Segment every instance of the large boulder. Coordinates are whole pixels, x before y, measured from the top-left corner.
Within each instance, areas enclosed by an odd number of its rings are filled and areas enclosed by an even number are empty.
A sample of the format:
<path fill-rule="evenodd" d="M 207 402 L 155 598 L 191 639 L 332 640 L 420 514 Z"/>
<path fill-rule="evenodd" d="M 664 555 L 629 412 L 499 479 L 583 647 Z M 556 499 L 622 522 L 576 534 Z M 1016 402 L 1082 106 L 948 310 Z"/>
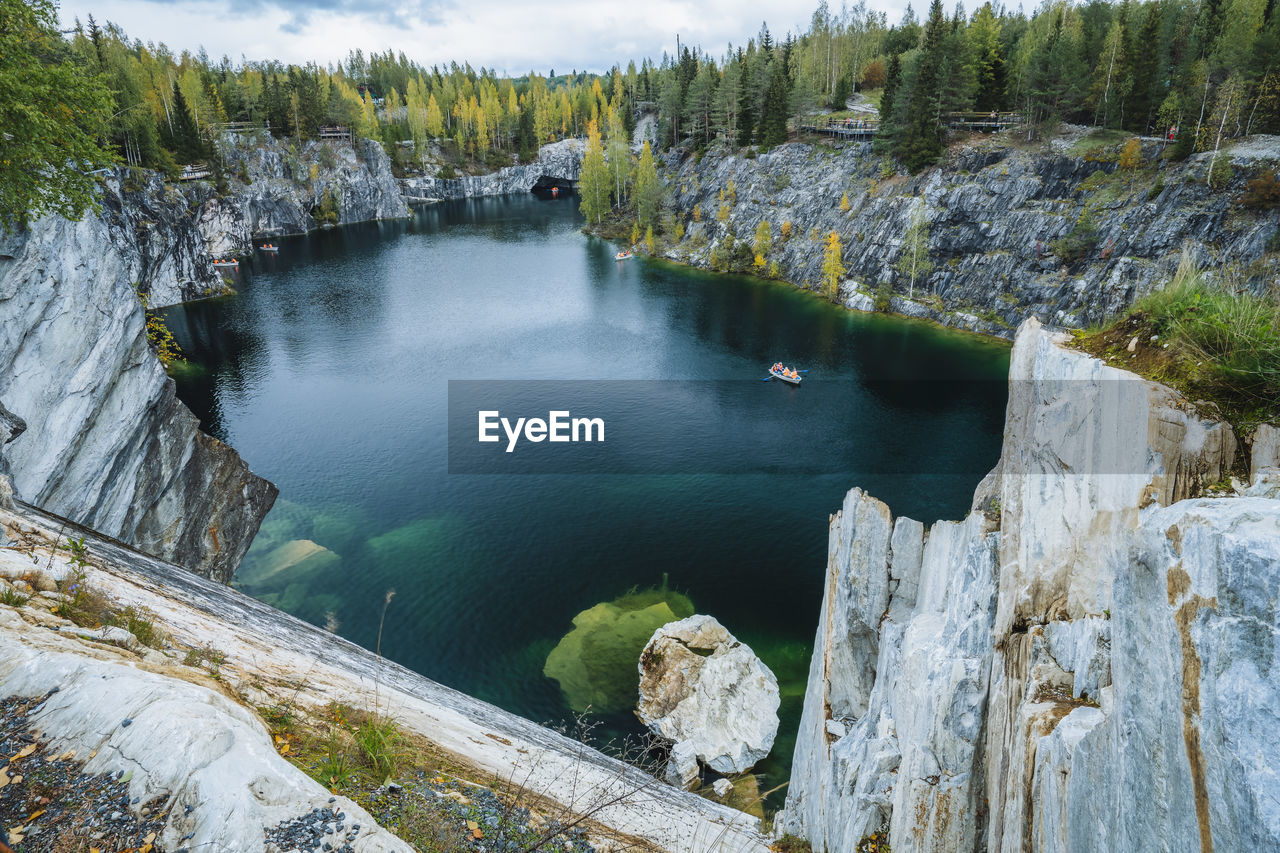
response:
<path fill-rule="evenodd" d="M 641 656 L 639 668 L 641 678 L 638 716 L 650 730 L 676 744 L 676 750 L 686 751 L 690 746 L 699 760 L 719 773 L 743 773 L 770 753 L 778 728 L 779 689 L 776 678 L 750 648 L 739 641 L 712 616 L 696 615 L 662 626 L 652 635 Z"/>

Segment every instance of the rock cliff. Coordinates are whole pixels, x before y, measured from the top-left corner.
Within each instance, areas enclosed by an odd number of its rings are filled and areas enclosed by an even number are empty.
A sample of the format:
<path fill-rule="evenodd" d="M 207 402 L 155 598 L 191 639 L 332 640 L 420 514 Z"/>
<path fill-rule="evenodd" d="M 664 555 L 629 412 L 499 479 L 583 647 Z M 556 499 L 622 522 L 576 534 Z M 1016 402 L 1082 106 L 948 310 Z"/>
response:
<path fill-rule="evenodd" d="M 121 242 L 109 218 L 89 215 L 77 222 L 50 217 L 19 233 L 0 237 L 0 400 L 29 426 L 5 450 L 17 496 L 212 578 L 228 581 L 275 497 L 276 487 L 255 475 L 232 449 L 199 431 L 197 420 L 176 397 L 174 387 L 147 344 L 144 313 L 134 288 L 141 262 L 137 242 Z M 177 252 L 159 263 L 170 272 L 181 267 Z"/>
<path fill-rule="evenodd" d="M 540 179 L 553 179 L 561 181 L 577 181 L 586 144 L 579 139 L 567 139 L 542 146 L 532 163 L 507 167 L 486 175 L 451 178 L 429 177 L 411 178 L 403 181 L 406 194 L 412 199 L 426 201 L 455 199 L 530 192 Z"/>
<path fill-rule="evenodd" d="M 1162 161 L 1150 145 L 1144 170 L 1131 174 L 1119 170 L 1113 159 L 1072 155 L 1052 148 L 1035 151 L 980 145 L 954 150 L 944 164 L 910 177 L 883 171 L 884 162 L 864 143 L 837 148 L 801 143 L 783 145 L 753 158 L 714 147 L 700 158 L 668 154 L 666 170 L 673 203 L 687 233 L 659 250 L 670 259 L 712 269 L 724 264 L 713 254 L 732 255 L 731 243 L 744 243 L 737 260 L 750 266 L 753 236 L 762 220 L 771 224 L 773 243 L 765 259 L 781 278 L 815 289 L 822 278 L 823 242 L 831 231 L 839 233 L 849 277 L 840 297 L 850 308 L 873 310 L 872 292 L 885 282 L 897 293 L 892 311 L 1007 338 L 1024 318 L 1038 314 L 1058 326 L 1084 326 L 1112 315 L 1171 276 L 1184 241 L 1193 241 L 1198 262 L 1211 269 L 1233 264 L 1259 286 L 1276 273 L 1277 218 L 1243 211 L 1235 205 L 1247 177 L 1280 161 L 1280 139 L 1257 137 L 1240 144 L 1229 155 L 1236 175 L 1225 188 L 1209 189 L 1204 180 L 1209 154 L 1198 155 L 1181 164 Z M 914 219 L 926 222 L 932 271 L 917 276 L 915 283 L 896 269 Z M 1073 234 L 1079 255 L 1065 260 L 1053 252 L 1054 242 Z"/>
<path fill-rule="evenodd" d="M 360 139 L 354 145 L 307 142 L 300 148 L 268 136 L 240 137 L 228 134 L 217 143 L 225 160 L 226 192 L 217 193 L 211 181 L 175 183 L 147 170 L 119 168 L 106 173 L 100 182 L 101 220 L 125 278 L 145 294 L 152 309 L 222 294 L 226 287 L 212 259 L 252 251 L 254 239 L 307 232 L 322 225 L 404 217 L 409 214 L 399 183 L 391 173 L 389 159 L 377 143 Z M 49 226 L 38 222 L 33 231 Z"/>
<path fill-rule="evenodd" d="M 1280 800 L 1274 769 L 1280 762 L 1280 670 L 1272 665 L 1280 629 L 1275 602 L 1280 575 L 1280 491 L 1209 499 L 1193 496 L 1232 470 L 1238 447 L 1229 426 L 1203 418 L 1176 393 L 1064 347 L 1062 339 L 1029 320 L 1017 336 L 1010 371 L 1011 390 L 1001 462 L 976 490 L 973 511 L 962 522 L 937 522 L 928 530 L 855 488 L 832 520 L 827 579 L 787 803 L 778 828 L 808 838 L 816 851 L 853 852 L 863 837 L 884 829 L 893 850 L 1071 850 L 1270 849 L 1280 843 Z M 1255 460 L 1271 460 L 1273 433 L 1264 429 L 1254 440 Z M 1278 472 L 1254 464 L 1252 494 Z"/>
<path fill-rule="evenodd" d="M 228 191 L 219 196 L 210 182 L 172 183 L 151 172 L 121 169 L 105 174 L 100 183 L 101 210 L 74 222 L 48 216 L 0 239 L 0 400 L 33 428 L 8 448 L 13 486 L 18 497 L 212 578 L 228 582 L 277 493 L 274 486 L 254 475 L 232 449 L 199 431 L 196 419 L 175 397 L 173 386 L 148 347 L 140 295 L 154 308 L 223 293 L 226 288 L 211 259 L 251 249 L 254 237 L 310 231 L 320 219 L 336 223 L 404 216 L 409 212 L 385 154 L 375 142 L 359 141 L 356 146 L 309 143 L 298 150 L 279 140 L 227 137 L 219 143 L 228 164 Z"/>
<path fill-rule="evenodd" d="M 230 191 L 215 206 L 205 212 L 199 225 L 210 252 L 225 255 L 249 249 L 253 238 L 308 232 L 321 225 L 406 217 L 410 214 L 399 183 L 391 172 L 389 159 L 377 141 L 362 139 L 350 144 L 309 141 L 299 146 L 261 134 L 254 136 L 224 135 L 217 144 L 223 158 Z"/>

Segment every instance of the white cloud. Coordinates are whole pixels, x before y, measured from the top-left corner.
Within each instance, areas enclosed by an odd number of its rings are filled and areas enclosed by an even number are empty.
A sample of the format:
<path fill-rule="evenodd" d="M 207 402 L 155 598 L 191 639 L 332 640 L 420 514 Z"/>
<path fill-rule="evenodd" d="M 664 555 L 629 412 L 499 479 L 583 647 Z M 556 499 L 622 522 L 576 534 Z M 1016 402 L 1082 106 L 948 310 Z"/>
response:
<path fill-rule="evenodd" d="M 65 0 L 60 11 L 65 25 L 92 12 L 98 21 L 118 23 L 131 38 L 166 44 L 175 53 L 204 46 L 211 56 L 330 63 L 344 58 L 352 48 L 381 52 L 390 48 L 426 65 L 456 61 L 518 74 L 528 70 L 565 72 L 572 69 L 598 71 L 647 56 L 657 60 L 664 50 L 674 54 L 676 32 L 684 45 L 699 45 L 718 56 L 729 42 L 744 45 L 766 19 L 777 37 L 806 25 L 814 7 L 781 0 L 651 0 L 647 2 L 564 0 L 534 4 L 517 0 L 424 0 L 394 6 L 351 0 L 254 0 L 155 2 L 151 0 Z M 882 0 L 893 21 L 901 0 Z"/>

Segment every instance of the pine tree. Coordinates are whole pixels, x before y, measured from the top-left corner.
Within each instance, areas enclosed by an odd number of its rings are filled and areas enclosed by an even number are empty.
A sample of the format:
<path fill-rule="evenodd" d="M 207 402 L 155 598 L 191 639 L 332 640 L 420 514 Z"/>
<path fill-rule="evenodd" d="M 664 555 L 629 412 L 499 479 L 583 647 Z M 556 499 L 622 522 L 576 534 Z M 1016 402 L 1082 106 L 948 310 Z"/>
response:
<path fill-rule="evenodd" d="M 894 149 L 898 133 L 898 129 L 894 116 L 897 94 L 901 81 L 901 60 L 898 53 L 890 56 L 886 72 L 886 79 L 881 97 L 879 111 L 880 121 L 873 144 L 874 150 L 878 153 L 888 153 Z"/>
<path fill-rule="evenodd" d="M 925 28 L 922 48 L 916 63 L 916 71 L 906 107 L 906 119 L 902 134 L 897 144 L 897 156 L 910 171 L 915 172 L 937 161 L 943 151 L 940 106 L 940 81 L 946 25 L 940 0 L 933 0 Z"/>
<path fill-rule="evenodd" d="M 741 148 L 750 145 L 754 135 L 756 120 L 754 105 L 756 96 L 754 91 L 754 87 L 744 80 L 739 99 L 737 113 L 737 129 L 736 142 Z"/>
<path fill-rule="evenodd" d="M 841 242 L 837 232 L 831 231 L 827 239 L 822 269 L 823 275 L 823 292 L 826 297 L 833 302 L 837 301 L 839 294 L 839 285 L 847 270 L 843 263 Z"/>
<path fill-rule="evenodd" d="M 1149 6 L 1134 50 L 1130 52 L 1132 63 L 1132 86 L 1127 126 L 1141 133 L 1146 133 L 1155 117 L 1155 113 L 1159 100 L 1158 96 L 1159 53 L 1155 47 L 1159 44 L 1163 17 L 1161 4 L 1156 3 Z"/>
<path fill-rule="evenodd" d="M 974 107 L 978 112 L 998 111 L 1004 107 L 1007 70 L 1000 38 L 1000 24 L 991 5 L 988 1 L 974 16 L 971 42 L 976 58 L 976 93 Z"/>
<path fill-rule="evenodd" d="M 172 88 L 171 112 L 172 116 L 172 129 L 169 135 L 167 147 L 172 150 L 179 163 L 190 164 L 201 160 L 206 155 L 206 148 L 181 89 L 175 79 Z"/>
<path fill-rule="evenodd" d="M 775 60 L 771 72 L 769 86 L 766 91 L 759 124 L 759 139 L 762 146 L 771 147 L 785 142 L 787 137 L 788 99 L 788 83 L 786 71 L 780 60 Z"/>
<path fill-rule="evenodd" d="M 599 130 L 595 122 L 588 122 L 587 129 L 588 141 L 579 178 L 580 209 L 589 222 L 600 223 L 604 215 L 609 212 L 612 179 L 605 161 L 602 142 Z"/>

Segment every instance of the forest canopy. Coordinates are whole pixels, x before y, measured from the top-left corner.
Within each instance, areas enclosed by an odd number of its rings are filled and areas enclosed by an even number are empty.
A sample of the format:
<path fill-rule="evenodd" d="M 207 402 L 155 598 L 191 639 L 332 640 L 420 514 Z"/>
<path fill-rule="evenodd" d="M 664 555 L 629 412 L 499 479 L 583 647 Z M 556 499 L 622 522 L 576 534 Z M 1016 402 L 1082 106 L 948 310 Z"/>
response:
<path fill-rule="evenodd" d="M 0 225 L 20 224 L 50 211 L 75 219 L 92 203 L 94 183 L 87 171 L 111 161 L 113 155 L 99 144 L 113 101 L 102 79 L 78 60 L 57 30 L 55 9 L 49 0 L 0 0 Z"/>
<path fill-rule="evenodd" d="M 329 65 L 219 59 L 131 39 L 115 25 L 76 20 L 65 38 L 57 32 L 51 0 L 0 0 L 0 118 L 7 134 L 0 170 L 0 215 L 12 220 L 52 210 L 75 215 L 91 199 L 89 169 L 118 160 L 175 174 L 180 165 L 210 159 L 216 134 L 230 122 L 294 140 L 315 139 L 328 124 L 381 143 L 401 168 L 414 168 L 435 151 L 481 171 L 531 157 L 542 144 L 596 130 L 599 148 L 608 156 L 626 151 L 638 118 L 656 120 L 655 153 L 676 146 L 697 151 L 714 141 L 767 148 L 785 142 L 815 111 L 842 111 L 852 95 L 880 108 L 876 147 L 914 171 L 938 161 L 945 145 L 945 116 L 969 111 L 1017 113 L 1029 135 L 1060 120 L 1175 138 L 1174 157 L 1216 147 L 1223 139 L 1259 132 L 1280 133 L 1280 13 L 1278 0 L 1091 0 L 1087 3 L 1045 2 L 1031 15 L 988 2 L 970 10 L 933 0 L 922 21 L 910 5 L 896 24 L 861 1 L 835 12 L 822 0 L 804 31 L 776 38 L 766 25 L 740 46 L 729 45 L 720 53 L 682 44 L 674 55 L 634 60 L 601 73 L 505 76 L 466 63 L 425 66 L 400 53 L 351 51 L 345 60 Z M 629 177 L 614 165 L 610 201 L 629 199 Z"/>

